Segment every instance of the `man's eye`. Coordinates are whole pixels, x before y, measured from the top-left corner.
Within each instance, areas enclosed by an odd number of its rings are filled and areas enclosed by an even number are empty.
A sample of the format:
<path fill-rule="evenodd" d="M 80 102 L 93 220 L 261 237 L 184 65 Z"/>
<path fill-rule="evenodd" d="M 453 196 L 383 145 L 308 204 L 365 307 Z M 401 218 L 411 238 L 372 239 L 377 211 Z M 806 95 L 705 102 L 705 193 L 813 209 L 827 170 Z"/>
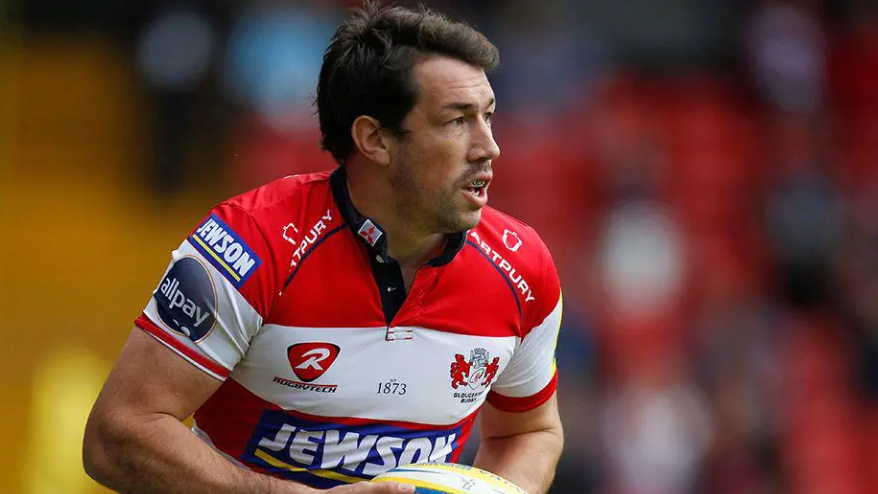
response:
<path fill-rule="evenodd" d="M 465 117 L 461 116 L 461 117 L 456 118 L 449 122 L 454 126 L 459 126 L 464 124 L 466 120 L 465 121 Z"/>
<path fill-rule="evenodd" d="M 493 112 L 487 112 L 484 114 L 484 118 L 487 124 L 490 126 L 492 123 L 493 118 L 494 114 Z"/>

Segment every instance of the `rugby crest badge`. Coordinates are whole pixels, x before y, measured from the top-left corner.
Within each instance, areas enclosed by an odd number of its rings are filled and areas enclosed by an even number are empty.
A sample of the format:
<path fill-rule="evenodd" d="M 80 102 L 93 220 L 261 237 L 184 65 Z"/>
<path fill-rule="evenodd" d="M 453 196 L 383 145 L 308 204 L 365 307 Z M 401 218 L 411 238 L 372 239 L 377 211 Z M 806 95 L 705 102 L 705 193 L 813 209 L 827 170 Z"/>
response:
<path fill-rule="evenodd" d="M 490 360 L 490 354 L 483 348 L 476 348 L 470 352 L 469 360 L 466 360 L 465 356 L 461 354 L 455 354 L 454 359 L 450 367 L 451 387 L 457 389 L 461 386 L 465 386 L 475 390 L 489 386 L 496 377 L 499 367 L 500 357 L 495 357 Z"/>

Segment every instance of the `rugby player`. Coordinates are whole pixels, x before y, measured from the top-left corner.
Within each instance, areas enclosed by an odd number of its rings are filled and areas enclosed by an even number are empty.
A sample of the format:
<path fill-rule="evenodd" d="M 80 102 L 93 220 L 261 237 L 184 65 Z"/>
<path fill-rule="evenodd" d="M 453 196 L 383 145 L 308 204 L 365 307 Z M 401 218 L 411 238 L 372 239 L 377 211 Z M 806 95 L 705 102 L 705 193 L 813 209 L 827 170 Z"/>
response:
<path fill-rule="evenodd" d="M 123 493 L 309 493 L 323 488 L 338 494 L 413 492 L 412 486 L 363 482 L 386 470 L 418 461 L 457 461 L 477 414 L 481 421 L 481 443 L 474 464 L 516 482 L 532 494 L 547 492 L 564 442 L 556 402 L 554 351 L 561 314 L 561 291 L 552 259 L 538 235 L 526 225 L 485 205 L 499 151 L 490 127 L 496 100 L 485 74 L 498 64 L 498 50 L 476 30 L 432 12 L 367 5 L 351 14 L 329 43 L 319 77 L 317 100 L 323 147 L 340 163 L 334 171 L 283 178 L 215 206 L 174 252 L 168 268 L 131 333 L 89 416 L 84 442 L 84 466 L 89 475 L 107 487 Z M 192 430 L 182 422 L 194 414 Z"/>

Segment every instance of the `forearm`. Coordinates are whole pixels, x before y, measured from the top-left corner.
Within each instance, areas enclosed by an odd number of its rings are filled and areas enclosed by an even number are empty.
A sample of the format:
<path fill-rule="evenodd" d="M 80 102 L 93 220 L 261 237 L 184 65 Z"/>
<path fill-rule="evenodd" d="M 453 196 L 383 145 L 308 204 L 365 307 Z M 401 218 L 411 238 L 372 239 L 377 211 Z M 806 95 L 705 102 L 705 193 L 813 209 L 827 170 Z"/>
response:
<path fill-rule="evenodd" d="M 313 490 L 303 485 L 285 481 L 246 470 L 231 463 L 192 433 L 185 425 L 170 415 L 157 414 L 144 420 L 125 420 L 124 425 L 110 426 L 107 421 L 100 422 L 90 419 L 87 427 L 84 456 L 87 473 L 100 483 L 118 492 L 128 494 L 311 494 Z"/>
<path fill-rule="evenodd" d="M 492 472 L 513 482 L 531 494 L 545 494 L 551 485 L 563 446 L 563 433 L 559 430 L 546 430 L 504 437 L 483 439 L 473 466 Z"/>

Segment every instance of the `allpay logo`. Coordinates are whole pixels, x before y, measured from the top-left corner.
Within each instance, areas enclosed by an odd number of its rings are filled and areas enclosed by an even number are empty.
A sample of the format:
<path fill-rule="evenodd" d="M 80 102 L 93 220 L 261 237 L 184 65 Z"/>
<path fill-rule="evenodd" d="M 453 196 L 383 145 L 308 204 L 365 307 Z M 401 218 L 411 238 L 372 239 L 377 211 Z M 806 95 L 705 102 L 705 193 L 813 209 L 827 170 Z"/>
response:
<path fill-rule="evenodd" d="M 193 256 L 187 256 L 175 262 L 164 278 L 153 296 L 156 302 L 156 311 L 162 323 L 168 328 L 196 342 L 200 341 L 209 335 L 216 323 L 216 315 L 217 297 L 215 287 L 206 265 Z"/>
<path fill-rule="evenodd" d="M 204 255 L 206 259 L 218 269 L 236 288 L 240 288 L 261 263 L 260 259 L 241 237 L 213 213 L 190 237 L 192 245 Z"/>

